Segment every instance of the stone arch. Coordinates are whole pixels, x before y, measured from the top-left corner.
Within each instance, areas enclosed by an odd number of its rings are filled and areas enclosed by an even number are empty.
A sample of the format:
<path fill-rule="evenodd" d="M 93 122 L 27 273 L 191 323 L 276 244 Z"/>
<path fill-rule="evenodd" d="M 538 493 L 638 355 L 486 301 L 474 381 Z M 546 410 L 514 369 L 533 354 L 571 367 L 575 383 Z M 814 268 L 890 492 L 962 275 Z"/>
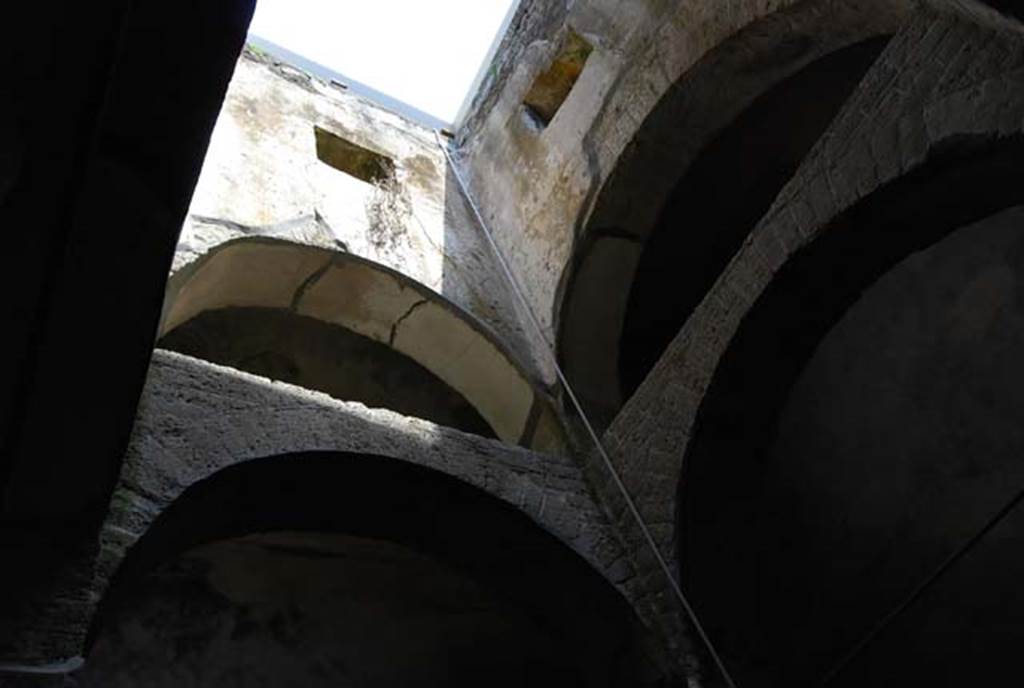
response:
<path fill-rule="evenodd" d="M 559 454 L 564 448 L 563 432 L 548 397 L 494 335 L 469 314 L 421 284 L 393 270 L 351 254 L 271 238 L 253 237 L 224 242 L 177 271 L 169 282 L 159 337 L 173 336 L 195 319 L 219 312 L 244 310 L 259 319 L 259 308 L 295 323 L 300 319 L 315 321 L 322 326 L 340 327 L 399 355 L 388 357 L 388 365 L 405 358 L 455 392 L 438 401 L 439 406 L 447 398 L 453 407 L 466 400 L 460 417 L 477 414 L 501 440 Z M 474 431 L 480 423 L 468 422 L 459 426 Z"/>
<path fill-rule="evenodd" d="M 322 320 L 279 308 L 235 307 L 206 311 L 191 319 L 163 337 L 157 344 L 162 348 L 327 394 L 337 399 L 360 402 L 372 408 L 384 408 L 485 437 L 495 437 L 494 430 L 465 398 L 424 367 L 385 344 Z"/>
<path fill-rule="evenodd" d="M 950 14 L 926 14 L 898 35 L 850 102 L 728 266 L 605 437 L 648 522 L 654 524 L 665 553 L 674 559 L 686 583 L 693 539 L 683 528 L 700 498 L 706 510 L 715 494 L 697 495 L 708 472 L 763 442 L 795 378 L 822 339 L 866 287 L 908 255 L 932 245 L 955 230 L 1024 203 L 1024 191 L 1016 182 L 1024 170 L 1024 46 L 1016 26 L 993 29 Z M 963 60 L 948 71 L 918 70 L 924 59 L 947 65 L 955 54 Z M 700 612 L 701 593 L 689 590 Z M 733 477 L 743 469 L 730 462 Z M 654 427 L 662 434 L 650 440 Z"/>
<path fill-rule="evenodd" d="M 603 570 L 607 561 L 595 553 L 610 542 L 595 505 L 587 500 L 587 490 L 573 459 L 536 453 L 381 409 L 369 409 L 358 403 L 338 401 L 324 394 L 281 383 L 159 349 L 154 355 L 121 476 L 120 487 L 143 496 L 163 495 L 157 507 L 143 509 L 149 519 L 190 485 L 236 463 L 265 456 L 327 451 L 336 453 L 383 456 L 435 469 L 471 484 L 497 498 L 516 505 Z M 136 514 L 121 524 L 116 508 L 106 524 L 109 534 L 138 525 Z"/>
<path fill-rule="evenodd" d="M 1024 139 L 999 152 L 956 162 L 942 174 L 937 167 L 882 189 L 831 223 L 831 234 L 790 258 L 744 318 L 722 356 L 700 404 L 683 461 L 676 515 L 680 569 L 689 593 L 699 599 L 720 630 L 723 617 L 720 592 L 707 584 L 716 557 L 708 555 L 712 529 L 718 537 L 733 527 L 733 516 L 722 518 L 726 523 L 707 528 L 708 519 L 733 499 L 759 504 L 772 493 L 785 478 L 766 478 L 756 466 L 759 459 L 771 463 L 783 449 L 775 449 L 781 415 L 789 409 L 790 393 L 826 337 L 866 289 L 898 266 L 901 259 L 938 244 L 951 233 L 998 215 L 1001 210 L 1024 203 L 1024 196 L 1005 183 L 1024 172 L 1012 159 L 1024 157 Z M 860 600 L 858 612 L 843 620 L 852 625 L 820 652 L 822 663 L 836 662 L 841 645 L 852 646 L 868 629 L 860 615 L 881 614 L 885 606 L 893 607 L 941 561 L 937 555 L 948 555 L 978 523 L 979 514 L 964 507 L 963 528 L 948 528 L 928 546 L 901 537 L 903 524 L 894 521 L 889 536 L 904 552 L 898 557 L 872 552 L 907 568 L 897 581 L 885 579 L 886 565 L 878 565 L 878 580 L 845 590 L 850 599 Z M 832 506 L 839 512 L 864 492 L 862 483 L 837 471 L 833 476 L 846 486 L 829 485 L 827 492 L 845 495 Z M 787 507 L 779 507 L 773 515 L 764 514 L 761 528 L 784 521 L 795 538 L 801 524 Z M 757 555 L 766 580 L 798 555 L 788 554 L 778 562 L 763 553 Z M 889 472 L 875 473 L 878 516 L 890 513 L 881 498 Z M 939 479 L 921 475 L 918 485 L 936 496 L 950 487 Z M 845 558 L 834 552 L 833 571 L 863 566 L 852 552 Z M 971 207 L 934 200 L 959 193 L 977 194 Z M 865 549 L 872 545 L 857 522 L 847 535 Z M 991 493 L 992 501 L 980 509 L 986 517 L 998 510 L 1005 495 Z M 828 541 L 794 543 L 826 553 Z M 934 465 L 939 469 L 944 445 L 935 444 Z M 734 510 L 736 523 L 750 515 L 747 506 Z M 825 610 L 835 602 L 822 592 L 818 608 Z M 809 553 L 805 573 L 818 570 Z M 763 541 L 750 529 L 750 548 Z M 828 389 L 828 381 L 819 377 L 815 390 Z M 895 432 L 888 441 L 897 447 L 902 438 Z M 924 508 L 908 494 L 903 503 Z M 723 576 L 718 569 L 719 583 L 743 577 Z M 807 667 L 773 668 L 781 671 L 811 670 Z M 833 460 L 831 453 L 817 457 L 823 462 Z M 840 374 L 835 368 L 822 373 L 816 375 Z M 960 419 L 968 427 L 974 421 L 969 417 Z M 748 638 L 733 641 L 746 647 Z M 872 451 L 865 446 L 865 464 Z M 803 592 L 811 595 L 813 581 Z M 835 536 L 819 523 L 818 529 Z"/>
<path fill-rule="evenodd" d="M 589 497 L 581 475 L 570 460 L 544 456 L 381 410 L 374 410 L 168 352 L 156 352 L 121 478 L 101 533 L 102 548 L 90 597 L 99 600 L 117 579 L 138 575 L 157 561 L 204 542 L 268 531 L 339 531 L 359 538 L 380 539 L 434 555 L 494 588 L 567 642 L 584 685 L 604 685 L 601 672 L 623 669 L 587 653 L 604 651 L 624 662 L 632 662 L 633 613 L 621 590 L 624 574 L 614 536 Z"/>
<path fill-rule="evenodd" d="M 400 557 L 399 566 L 426 569 L 399 571 L 397 583 L 413 584 L 439 576 L 426 562 L 442 565 L 442 578 L 469 595 L 469 582 L 480 582 L 482 592 L 471 594 L 461 615 L 468 616 L 493 599 L 498 605 L 486 610 L 475 633 L 479 644 L 471 650 L 453 644 L 442 657 L 419 657 L 437 664 L 451 663 L 445 685 L 471 685 L 469 678 L 480 678 L 480 661 L 507 661 L 510 669 L 530 672 L 530 685 L 611 685 L 603 674 L 628 673 L 631 613 L 624 599 L 587 564 L 516 509 L 463 482 L 429 469 L 380 456 L 317 453 L 277 456 L 251 460 L 225 468 L 192 485 L 161 512 L 127 554 L 94 621 L 93 638 L 140 596 L 133 591 L 154 568 L 202 545 L 215 551 L 218 543 L 238 543 L 238 537 L 263 535 L 271 551 L 313 543 L 312 534 L 345 536 L 340 551 L 350 569 L 386 556 Z M 389 652 L 417 657 L 425 653 L 416 643 L 445 648 L 445 638 L 417 638 L 434 622 L 428 610 L 409 630 L 393 633 Z M 345 607 L 354 613 L 349 623 L 364 626 L 363 633 L 376 637 L 372 616 L 402 613 L 405 607 L 379 609 L 379 589 L 366 590 L 365 618 L 359 619 L 360 603 L 346 600 Z M 537 636 L 518 639 L 516 633 L 487 626 L 498 613 L 509 616 L 513 631 Z M 465 632 L 441 610 L 436 623 L 466 643 Z M 443 586 L 425 592 L 438 595 L 438 605 L 458 603 Z M 362 648 L 364 661 L 371 666 L 380 661 L 369 642 Z M 518 677 L 493 675 L 494 685 L 523 685 Z M 117 644 L 95 669 L 97 679 L 116 656 Z M 359 600 L 358 578 L 339 593 Z M 395 594 L 415 611 L 415 593 Z M 491 633 L 510 645 L 494 648 Z M 253 656 L 247 664 L 260 667 L 261 659 Z M 394 616 L 392 623 L 408 622 L 405 616 Z M 531 652 L 528 658 L 515 657 L 515 652 Z M 302 607 L 292 607 L 296 615 L 307 613 Z M 232 591 L 232 583 L 224 582 L 221 589 Z"/>
<path fill-rule="evenodd" d="M 599 191 L 579 231 L 555 301 L 560 360 L 590 411 L 604 425 L 623 404 L 790 176 L 885 45 L 909 15 L 908 3 L 798 2 L 775 8 L 763 16 L 753 16 L 694 63 L 672 64 L 672 56 L 655 53 L 649 59 L 662 61 L 671 85 L 651 104 L 630 107 L 645 114 Z M 657 313 L 645 311 L 644 304 L 657 302 Z M 741 190 L 738 186 L 743 179 L 753 184 Z M 627 339 L 628 327 L 639 332 Z M 730 199 L 722 188 L 734 189 Z"/>

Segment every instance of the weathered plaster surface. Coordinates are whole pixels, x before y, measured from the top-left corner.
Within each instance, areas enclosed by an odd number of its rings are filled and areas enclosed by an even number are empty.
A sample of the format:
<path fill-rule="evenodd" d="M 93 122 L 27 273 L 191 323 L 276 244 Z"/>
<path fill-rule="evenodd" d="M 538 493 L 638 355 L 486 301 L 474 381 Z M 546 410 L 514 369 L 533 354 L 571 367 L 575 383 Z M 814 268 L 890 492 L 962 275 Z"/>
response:
<path fill-rule="evenodd" d="M 802 58 L 886 28 L 908 3 L 881 2 L 851 3 L 820 0 L 726 3 L 638 0 L 623 3 L 593 0 L 574 4 L 559 25 L 545 24 L 547 35 L 527 34 L 529 46 L 518 46 L 508 57 L 517 59 L 499 93 L 481 97 L 477 111 L 460 137 L 463 164 L 469 172 L 472 191 L 484 208 L 501 245 L 517 269 L 531 302 L 553 341 L 557 286 L 598 193 L 656 105 L 703 56 L 738 32 L 766 17 L 798 34 L 826 26 L 830 27 Z M 579 81 L 550 125 L 539 132 L 523 117 L 522 99 L 536 75 L 545 69 L 569 26 L 596 46 Z M 756 38 L 736 48 L 755 57 Z M 860 18 L 860 25 L 850 26 L 844 15 Z M 637 212 L 657 212 L 638 203 Z M 665 174 L 679 174 L 681 170 L 666 168 Z"/>
<path fill-rule="evenodd" d="M 610 231 L 619 239 L 645 236 L 657 215 L 665 195 L 703 145 L 757 95 L 818 57 L 864 39 L 897 31 L 919 7 L 933 6 L 991 25 L 1008 21 L 976 3 L 957 0 L 751 0 L 725 3 L 696 0 L 584 0 L 546 11 L 523 7 L 491 70 L 504 78 L 486 81 L 458 137 L 461 159 L 471 188 L 545 328 L 543 338 L 528 331 L 535 349 L 556 341 L 564 280 L 573 275 L 572 256 L 589 228 Z M 525 113 L 523 100 L 537 76 L 548 67 L 569 28 L 581 34 L 595 47 L 577 84 L 550 125 L 539 130 Z M 672 123 L 653 139 L 647 125 L 655 114 Z M 623 179 L 632 184 L 627 195 L 605 188 Z M 613 330 L 621 311 L 613 299 L 608 317 Z M 609 250 L 635 251 L 618 241 Z M 645 183 L 633 183 L 636 171 L 644 175 Z M 599 207 L 600 195 L 613 204 Z"/>
<path fill-rule="evenodd" d="M 269 236 L 317 246 L 344 250 L 402 273 L 453 302 L 496 331 L 531 368 L 535 366 L 533 353 L 526 347 L 507 289 L 494 269 L 493 259 L 449 173 L 435 133 L 351 94 L 336 84 L 329 84 L 247 49 L 240 58 L 215 130 L 174 261 L 176 271 L 225 241 L 246 236 Z M 372 185 L 329 166 L 317 158 L 315 126 L 394 160 L 396 173 L 392 184 Z"/>
<path fill-rule="evenodd" d="M 410 277 L 348 253 L 268 237 L 239 238 L 222 243 L 175 273 L 169 281 L 161 336 L 203 313 L 231 307 L 255 307 L 280 309 L 342 327 L 386 345 L 426 367 L 474 406 L 502 440 L 554 453 L 564 453 L 567 445 L 552 402 L 522 361 L 492 331 L 456 305 Z"/>

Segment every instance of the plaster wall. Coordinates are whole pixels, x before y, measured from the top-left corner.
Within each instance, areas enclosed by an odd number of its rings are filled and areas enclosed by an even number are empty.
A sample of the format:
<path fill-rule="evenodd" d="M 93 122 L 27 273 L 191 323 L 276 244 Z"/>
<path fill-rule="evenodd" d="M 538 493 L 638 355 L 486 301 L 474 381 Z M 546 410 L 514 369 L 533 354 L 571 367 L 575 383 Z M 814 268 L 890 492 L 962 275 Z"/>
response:
<path fill-rule="evenodd" d="M 224 242 L 176 273 L 169 281 L 161 334 L 169 334 L 201 315 L 236 308 L 277 309 L 337 326 L 374 341 L 417 362 L 464 397 L 482 415 L 500 439 L 558 453 L 565 447 L 561 426 L 551 402 L 527 368 L 492 331 L 467 312 L 415 280 L 351 254 L 268 237 L 251 237 Z M 342 396 L 341 400 L 360 400 L 399 410 L 407 391 L 390 384 L 384 397 Z M 329 379 L 318 379 L 313 388 L 341 393 L 345 387 Z M 344 349 L 343 340 L 334 339 L 335 355 L 358 355 L 354 349 Z M 297 384 L 301 380 L 286 375 L 282 380 Z M 247 355 L 261 353 L 251 347 Z M 264 371 L 246 366 L 252 373 Z"/>
<path fill-rule="evenodd" d="M 655 220 L 661 201 L 645 187 L 670 187 L 683 171 L 686 151 L 699 146 L 743 106 L 719 97 L 719 79 L 705 85 L 702 93 L 682 101 L 672 116 L 686 126 L 669 135 L 670 143 L 644 138 L 643 125 L 661 100 L 672 98 L 677 81 L 714 50 L 747 31 L 747 35 L 724 50 L 722 61 L 739 63 L 735 71 L 718 76 L 736 83 L 727 93 L 753 98 L 771 83 L 826 51 L 896 29 L 911 3 L 877 0 L 857 3 L 840 0 L 776 0 L 769 2 L 712 3 L 694 0 L 587 0 L 569 4 L 567 10 L 544 15 L 525 9 L 518 33 L 508 37 L 491 70 L 508 75 L 502 82 L 486 84 L 459 138 L 461 164 L 468 172 L 472 194 L 479 200 L 505 254 L 509 257 L 545 330 L 543 337 L 534 337 L 535 348 L 554 342 L 559 316 L 560 285 L 603 187 L 611 180 L 618 164 L 639 147 L 666 148 L 676 152 L 653 157 L 658 165 L 647 171 L 650 181 L 636 185 L 637 201 L 624 197 L 621 210 Z M 577 83 L 548 127 L 538 127 L 522 104 L 536 76 L 548 67 L 570 29 L 583 36 L 594 48 Z"/>
<path fill-rule="evenodd" d="M 240 57 L 214 132 L 174 260 L 175 273 L 226 241 L 254 235 L 283 239 L 354 254 L 404 274 L 464 309 L 497 334 L 530 367 L 532 354 L 524 344 L 516 314 L 472 216 L 456 186 L 434 132 L 346 91 L 342 84 L 327 83 L 248 47 Z M 394 183 L 370 184 L 328 165 L 317 157 L 316 127 L 391 159 L 395 165 Z"/>

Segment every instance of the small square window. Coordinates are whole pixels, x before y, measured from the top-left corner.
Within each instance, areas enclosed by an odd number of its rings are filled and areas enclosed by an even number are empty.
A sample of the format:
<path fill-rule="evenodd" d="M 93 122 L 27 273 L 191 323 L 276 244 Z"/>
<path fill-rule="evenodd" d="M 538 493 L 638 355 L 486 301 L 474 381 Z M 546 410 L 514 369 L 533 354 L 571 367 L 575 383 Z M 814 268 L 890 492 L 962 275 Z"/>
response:
<path fill-rule="evenodd" d="M 565 101 L 583 70 L 593 48 L 583 37 L 570 29 L 565 39 L 561 50 L 548 69 L 538 75 L 524 101 L 524 105 L 535 121 L 542 126 L 547 126 Z"/>
<path fill-rule="evenodd" d="M 348 141 L 335 134 L 319 127 L 314 127 L 318 159 L 337 170 L 371 184 L 383 182 L 394 176 L 395 168 L 394 162 L 390 157 Z"/>

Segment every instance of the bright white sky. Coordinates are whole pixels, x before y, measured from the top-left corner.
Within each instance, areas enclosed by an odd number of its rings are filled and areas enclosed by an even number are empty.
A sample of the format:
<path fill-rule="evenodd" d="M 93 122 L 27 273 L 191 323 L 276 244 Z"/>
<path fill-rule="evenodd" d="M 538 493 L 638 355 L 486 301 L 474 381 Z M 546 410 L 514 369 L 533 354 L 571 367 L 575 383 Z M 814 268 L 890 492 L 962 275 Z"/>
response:
<path fill-rule="evenodd" d="M 258 0 L 256 13 L 250 29 L 251 33 L 447 122 L 453 122 L 500 28 L 513 0 Z"/>

